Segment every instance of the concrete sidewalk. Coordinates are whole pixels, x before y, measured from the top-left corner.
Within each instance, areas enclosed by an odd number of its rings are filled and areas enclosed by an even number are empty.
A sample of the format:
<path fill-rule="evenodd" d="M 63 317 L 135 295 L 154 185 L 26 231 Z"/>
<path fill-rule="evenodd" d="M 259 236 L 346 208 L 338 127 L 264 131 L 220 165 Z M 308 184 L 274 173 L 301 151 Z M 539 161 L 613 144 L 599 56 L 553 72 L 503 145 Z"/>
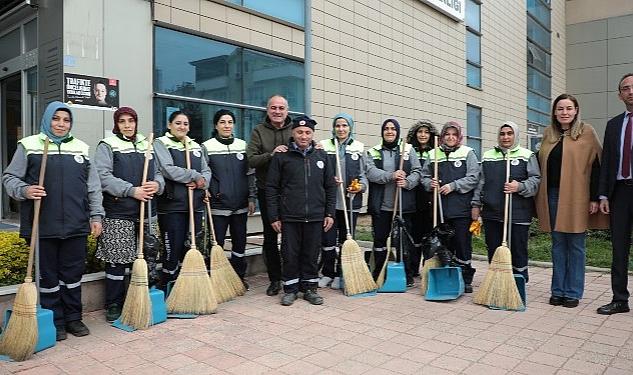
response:
<path fill-rule="evenodd" d="M 553 307 L 548 304 L 551 269 L 531 267 L 528 291 L 528 309 L 524 312 L 495 311 L 473 304 L 471 295 L 466 295 L 455 301 L 440 303 L 425 301 L 416 287 L 403 294 L 385 294 L 364 298 L 350 298 L 330 289 L 321 290 L 326 302 L 323 306 L 312 306 L 300 299 L 291 307 L 279 306 L 279 297 L 267 297 L 264 292 L 268 283 L 264 274 L 249 278 L 252 289 L 245 296 L 219 306 L 217 314 L 189 320 L 171 320 L 144 331 L 126 333 L 106 325 L 102 311 L 87 314 L 84 320 L 93 332 L 89 337 L 68 339 L 22 363 L 0 363 L 0 373 L 47 374 L 218 374 L 468 374 L 633 374 L 633 313 L 602 316 L 595 313 L 597 307 L 610 301 L 610 275 L 592 272 L 586 274 L 585 297 L 578 308 Z M 487 263 L 474 262 L 478 269 L 474 284 L 476 290 L 483 277 Z"/>

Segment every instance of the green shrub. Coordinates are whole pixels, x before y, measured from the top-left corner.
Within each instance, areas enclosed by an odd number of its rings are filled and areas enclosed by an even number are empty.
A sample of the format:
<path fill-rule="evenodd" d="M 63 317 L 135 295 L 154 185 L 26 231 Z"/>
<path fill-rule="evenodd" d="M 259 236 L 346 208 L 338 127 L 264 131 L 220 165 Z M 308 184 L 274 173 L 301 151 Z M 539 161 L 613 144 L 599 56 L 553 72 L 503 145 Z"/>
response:
<path fill-rule="evenodd" d="M 29 249 L 29 245 L 20 237 L 18 232 L 10 232 L 0 231 L 0 286 L 20 284 L 24 281 L 28 261 Z M 92 236 L 88 236 L 87 248 L 86 273 L 100 272 L 104 270 L 103 263 L 95 257 L 96 247 L 96 241 Z"/>

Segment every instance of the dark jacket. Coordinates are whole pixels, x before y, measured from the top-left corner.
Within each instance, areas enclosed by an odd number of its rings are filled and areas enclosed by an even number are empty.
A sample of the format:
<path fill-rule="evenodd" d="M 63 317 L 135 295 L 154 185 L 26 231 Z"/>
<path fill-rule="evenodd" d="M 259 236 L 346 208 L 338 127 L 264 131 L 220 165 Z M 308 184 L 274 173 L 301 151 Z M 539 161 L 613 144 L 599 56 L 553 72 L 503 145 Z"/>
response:
<path fill-rule="evenodd" d="M 336 201 L 336 183 L 334 179 L 335 167 L 330 161 L 325 151 L 316 149 L 312 147 L 305 154 L 296 148 L 291 141 L 289 151 L 284 153 L 275 153 L 271 161 L 266 186 L 266 197 L 270 223 L 278 220 L 296 222 L 308 222 L 323 221 L 325 217 L 334 217 Z"/>
<path fill-rule="evenodd" d="M 353 179 L 358 179 L 362 186 L 361 192 L 355 194 L 352 204 L 352 209 L 357 211 L 362 207 L 363 195 L 362 193 L 367 189 L 368 183 L 365 173 L 365 161 L 363 156 L 364 146 L 362 142 L 352 139 L 348 143 L 339 145 L 339 154 L 343 153 L 340 159 L 342 171 L 341 174 L 343 178 L 343 187 L 346 189 L 350 184 Z M 335 166 L 336 172 L 336 147 L 333 139 L 327 139 L 320 142 L 324 150 L 328 155 L 331 164 Z M 340 193 L 337 191 L 336 197 L 337 201 L 336 210 L 343 210 Z M 347 200 L 346 207 L 350 210 Z"/>
<path fill-rule="evenodd" d="M 610 201 L 617 181 L 617 177 L 620 168 L 621 158 L 622 129 L 625 115 L 625 112 L 608 121 L 605 131 L 603 142 L 598 192 L 598 196 L 607 197 Z"/>
<path fill-rule="evenodd" d="M 288 144 L 291 134 L 291 129 L 290 125 L 291 121 L 290 117 L 287 117 L 284 126 L 277 128 L 271 124 L 267 116 L 265 121 L 254 128 L 251 134 L 250 142 L 248 144 L 246 152 L 250 168 L 255 168 L 256 174 L 256 183 L 258 188 L 262 189 L 266 189 L 266 181 L 268 170 L 272 157 L 272 152 L 277 146 Z"/>

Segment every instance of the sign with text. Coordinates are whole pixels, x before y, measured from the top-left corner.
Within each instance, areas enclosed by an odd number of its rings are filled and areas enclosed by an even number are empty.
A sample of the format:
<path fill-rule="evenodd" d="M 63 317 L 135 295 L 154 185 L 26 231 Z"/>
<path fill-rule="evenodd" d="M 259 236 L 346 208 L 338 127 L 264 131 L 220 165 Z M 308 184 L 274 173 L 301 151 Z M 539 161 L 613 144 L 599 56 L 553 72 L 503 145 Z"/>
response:
<path fill-rule="evenodd" d="M 445 14 L 451 18 L 457 21 L 464 21 L 465 17 L 465 0 L 419 0 L 424 3 L 425 3 L 439 11 Z"/>
<path fill-rule="evenodd" d="M 64 73 L 64 102 L 70 106 L 74 107 L 95 109 L 100 110 L 116 110 L 119 106 L 119 81 L 116 79 L 81 75 L 69 73 Z"/>

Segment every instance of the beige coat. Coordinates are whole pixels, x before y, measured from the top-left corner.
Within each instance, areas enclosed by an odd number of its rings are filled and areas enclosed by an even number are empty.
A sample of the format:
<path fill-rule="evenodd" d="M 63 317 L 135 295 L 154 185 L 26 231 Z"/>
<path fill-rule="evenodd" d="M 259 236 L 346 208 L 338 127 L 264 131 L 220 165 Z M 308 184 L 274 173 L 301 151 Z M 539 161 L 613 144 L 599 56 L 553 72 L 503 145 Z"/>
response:
<path fill-rule="evenodd" d="M 582 123 L 574 126 L 580 126 L 576 140 L 571 136 L 564 136 L 559 198 L 555 230 L 568 233 L 581 233 L 589 229 L 608 229 L 608 216 L 600 213 L 589 215 L 590 193 L 590 181 L 592 166 L 595 159 L 600 157 L 602 149 L 595 131 L 590 125 Z M 557 143 L 560 133 L 551 125 L 544 131 L 542 145 L 538 154 L 541 173 L 541 182 L 539 190 L 536 196 L 536 208 L 541 230 L 548 232 L 551 231 L 547 192 L 547 161 L 551 151 Z"/>

